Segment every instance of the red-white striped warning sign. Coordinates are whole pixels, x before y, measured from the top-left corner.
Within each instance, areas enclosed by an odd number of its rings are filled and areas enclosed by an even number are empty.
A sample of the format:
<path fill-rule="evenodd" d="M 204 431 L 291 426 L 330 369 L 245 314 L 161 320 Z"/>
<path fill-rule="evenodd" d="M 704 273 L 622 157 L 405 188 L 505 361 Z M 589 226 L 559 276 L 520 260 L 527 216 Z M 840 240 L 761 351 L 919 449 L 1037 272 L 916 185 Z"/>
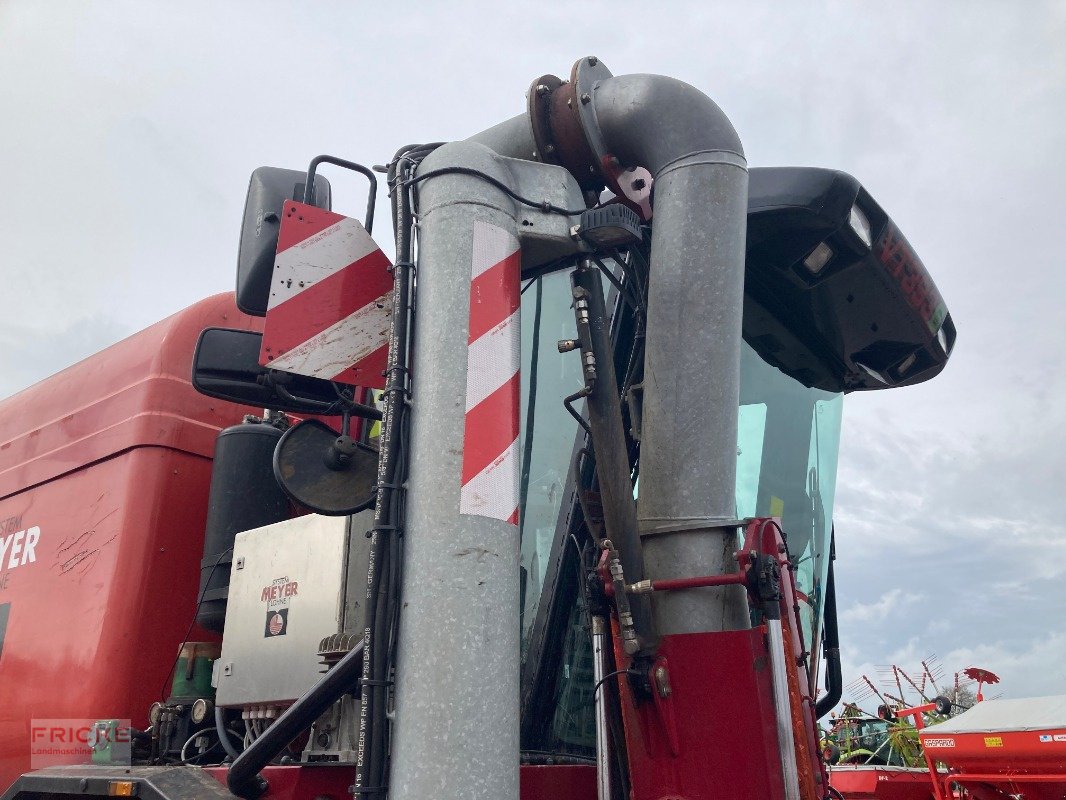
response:
<path fill-rule="evenodd" d="M 470 296 L 467 387 L 460 513 L 494 518 L 518 525 L 519 497 L 520 303 L 520 254 L 518 240 L 506 230 L 482 221 L 474 221 Z"/>
<path fill-rule="evenodd" d="M 392 308 L 392 280 L 389 260 L 358 221 L 302 203 L 287 201 L 284 206 L 259 363 L 281 371 L 368 387 L 383 388 Z"/>

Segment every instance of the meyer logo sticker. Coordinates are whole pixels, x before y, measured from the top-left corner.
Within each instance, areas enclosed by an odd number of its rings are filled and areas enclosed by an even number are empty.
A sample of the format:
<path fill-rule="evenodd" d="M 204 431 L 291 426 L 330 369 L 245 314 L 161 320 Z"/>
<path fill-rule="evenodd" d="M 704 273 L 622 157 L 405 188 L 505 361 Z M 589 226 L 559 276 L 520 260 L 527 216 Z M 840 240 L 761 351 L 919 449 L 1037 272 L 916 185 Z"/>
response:
<path fill-rule="evenodd" d="M 41 529 L 37 526 L 15 530 L 21 527 L 22 517 L 13 517 L 0 521 L 0 570 L 12 570 L 16 568 L 36 561 L 36 550 L 41 534 Z"/>
<path fill-rule="evenodd" d="M 287 606 L 292 598 L 298 595 L 298 583 L 295 581 L 290 581 L 287 576 L 280 578 L 274 579 L 270 585 L 263 587 L 261 594 L 261 602 L 267 603 L 268 608 L 273 608 L 281 606 Z"/>
<path fill-rule="evenodd" d="M 288 608 L 282 608 L 275 611 L 267 611 L 266 624 L 264 637 L 267 638 L 285 635 L 287 631 Z"/>
<path fill-rule="evenodd" d="M 285 635 L 287 630 L 289 607 L 293 600 L 298 597 L 298 583 L 287 576 L 282 576 L 272 580 L 270 584 L 262 587 L 260 601 L 266 605 L 266 618 L 264 632 L 264 637 L 269 638 Z"/>

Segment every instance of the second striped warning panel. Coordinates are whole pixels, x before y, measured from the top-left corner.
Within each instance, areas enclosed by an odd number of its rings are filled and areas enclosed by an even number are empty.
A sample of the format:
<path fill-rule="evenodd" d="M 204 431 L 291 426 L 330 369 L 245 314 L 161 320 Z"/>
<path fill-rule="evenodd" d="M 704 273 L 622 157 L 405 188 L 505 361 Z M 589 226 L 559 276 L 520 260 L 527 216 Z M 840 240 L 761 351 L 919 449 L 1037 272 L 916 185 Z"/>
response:
<path fill-rule="evenodd" d="M 460 513 L 493 518 L 517 525 L 519 512 L 519 424 L 521 335 L 520 314 L 520 281 L 521 259 L 518 239 L 505 229 L 479 220 L 474 223 L 471 277 L 463 463 L 461 483 Z"/>

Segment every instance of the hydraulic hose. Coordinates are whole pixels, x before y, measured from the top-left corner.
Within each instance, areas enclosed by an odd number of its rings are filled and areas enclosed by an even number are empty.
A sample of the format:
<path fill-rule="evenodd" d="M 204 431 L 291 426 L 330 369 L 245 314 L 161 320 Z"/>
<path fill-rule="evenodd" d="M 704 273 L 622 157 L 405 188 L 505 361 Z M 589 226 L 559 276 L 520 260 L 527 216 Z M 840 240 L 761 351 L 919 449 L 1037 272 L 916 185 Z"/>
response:
<path fill-rule="evenodd" d="M 220 742 L 225 751 L 232 761 L 235 761 L 239 758 L 240 754 L 233 746 L 229 738 L 225 725 L 223 708 L 215 706 L 215 720 L 216 732 Z"/>
<path fill-rule="evenodd" d="M 815 709 L 816 719 L 820 719 L 831 711 L 841 699 L 843 690 L 842 672 L 840 658 L 834 573 L 835 545 L 831 545 L 826 584 L 824 619 L 824 644 L 827 667 L 827 693 L 817 701 Z"/>

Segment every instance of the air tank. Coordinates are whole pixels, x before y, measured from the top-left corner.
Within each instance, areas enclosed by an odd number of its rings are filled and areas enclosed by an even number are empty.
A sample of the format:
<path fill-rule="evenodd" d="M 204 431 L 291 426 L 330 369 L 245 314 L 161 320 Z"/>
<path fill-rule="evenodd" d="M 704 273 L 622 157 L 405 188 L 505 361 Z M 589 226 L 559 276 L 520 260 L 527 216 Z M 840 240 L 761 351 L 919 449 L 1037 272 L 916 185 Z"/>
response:
<path fill-rule="evenodd" d="M 201 568 L 200 599 L 196 621 L 204 629 L 222 633 L 224 627 L 234 540 L 237 533 L 282 521 L 291 517 L 290 504 L 274 477 L 272 462 L 275 447 L 283 432 L 268 422 L 247 421 L 220 431 L 216 440 Z"/>

